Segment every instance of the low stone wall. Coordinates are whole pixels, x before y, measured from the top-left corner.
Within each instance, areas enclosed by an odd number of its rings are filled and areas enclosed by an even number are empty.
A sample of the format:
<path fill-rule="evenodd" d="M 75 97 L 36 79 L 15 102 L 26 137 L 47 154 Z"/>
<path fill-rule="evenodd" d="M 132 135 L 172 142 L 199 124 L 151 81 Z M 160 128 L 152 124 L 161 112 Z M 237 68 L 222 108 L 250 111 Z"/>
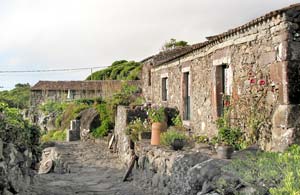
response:
<path fill-rule="evenodd" d="M 261 191 L 252 186 L 245 186 L 238 177 L 231 173 L 223 170 L 222 168 L 230 163 L 231 160 L 218 159 L 211 153 L 212 151 L 206 147 L 201 147 L 197 149 L 193 148 L 186 148 L 182 151 L 175 151 L 162 146 L 151 146 L 149 142 L 139 142 L 135 147 L 135 153 L 139 156 L 137 168 L 133 170 L 133 181 L 135 185 L 145 189 L 152 189 L 152 194 L 159 195 L 208 195 L 231 194 L 261 194 Z M 239 158 L 246 155 L 246 151 L 235 153 L 234 156 Z"/>
<path fill-rule="evenodd" d="M 115 138 L 117 141 L 117 149 L 120 160 L 125 164 L 129 164 L 131 157 L 133 153 L 134 146 L 130 143 L 130 139 L 129 138 L 125 133 L 126 128 L 129 123 L 136 118 L 138 118 L 145 119 L 147 116 L 146 111 L 141 107 L 137 107 L 133 109 L 129 107 L 125 106 L 118 106 L 117 111 L 115 122 L 115 131 L 114 129 Z"/>

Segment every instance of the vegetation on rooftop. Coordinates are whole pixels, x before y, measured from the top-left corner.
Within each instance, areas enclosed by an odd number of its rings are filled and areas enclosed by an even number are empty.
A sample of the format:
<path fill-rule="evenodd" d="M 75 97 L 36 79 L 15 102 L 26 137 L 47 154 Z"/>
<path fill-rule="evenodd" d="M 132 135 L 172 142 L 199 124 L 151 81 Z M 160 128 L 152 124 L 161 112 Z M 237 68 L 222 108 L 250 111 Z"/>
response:
<path fill-rule="evenodd" d="M 188 42 L 182 40 L 178 41 L 176 39 L 172 38 L 164 44 L 161 50 L 164 51 L 171 50 L 175 48 L 181 47 L 188 46 Z"/>

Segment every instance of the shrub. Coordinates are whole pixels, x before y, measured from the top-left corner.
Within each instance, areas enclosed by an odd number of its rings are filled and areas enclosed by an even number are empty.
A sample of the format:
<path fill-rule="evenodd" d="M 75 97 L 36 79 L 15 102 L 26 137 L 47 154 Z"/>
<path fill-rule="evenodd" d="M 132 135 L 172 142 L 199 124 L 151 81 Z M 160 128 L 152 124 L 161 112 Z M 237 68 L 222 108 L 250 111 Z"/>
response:
<path fill-rule="evenodd" d="M 222 144 L 229 145 L 235 147 L 237 150 L 239 147 L 239 145 L 242 134 L 239 128 L 233 128 L 223 127 L 218 130 L 218 142 Z"/>
<path fill-rule="evenodd" d="M 139 62 L 131 61 L 121 60 L 119 61 L 115 61 L 112 65 L 105 69 L 95 72 L 89 76 L 88 76 L 86 80 L 112 80 L 138 80 L 140 76 L 141 70 L 141 65 Z"/>
<path fill-rule="evenodd" d="M 148 116 L 150 120 L 152 123 L 159 122 L 165 122 L 166 120 L 165 109 L 162 107 L 152 107 L 152 108 L 148 110 Z"/>
<path fill-rule="evenodd" d="M 178 114 L 171 119 L 173 124 L 176 126 L 182 127 L 181 126 L 183 125 L 180 114 Z"/>
<path fill-rule="evenodd" d="M 51 130 L 53 131 L 49 131 L 41 137 L 41 141 L 43 142 L 56 141 L 65 141 L 66 139 L 66 130 Z"/>
<path fill-rule="evenodd" d="M 147 120 L 143 121 L 139 118 L 137 118 L 129 123 L 129 124 L 126 128 L 125 133 L 130 136 L 131 140 L 135 142 L 138 141 L 140 133 L 150 131 L 150 124 L 148 124 Z"/>
<path fill-rule="evenodd" d="M 180 132 L 173 130 L 169 130 L 166 132 L 162 133 L 160 139 L 161 139 L 161 143 L 164 145 L 170 146 L 174 141 L 176 139 L 187 140 L 187 136 L 184 134 Z"/>
<path fill-rule="evenodd" d="M 92 130 L 92 135 L 96 138 L 98 138 L 103 137 L 108 135 L 109 131 L 112 127 L 110 122 L 109 120 L 105 120 L 101 122 L 101 126 L 100 126 L 97 128 Z"/>
<path fill-rule="evenodd" d="M 202 135 L 198 135 L 200 136 L 194 136 L 194 140 L 198 143 L 208 143 L 209 141 L 209 140 L 208 136 Z"/>
<path fill-rule="evenodd" d="M 234 159 L 232 163 L 223 169 L 239 177 L 243 184 L 249 185 L 259 186 L 265 190 L 260 194 L 265 194 L 268 190 L 271 194 L 276 195 L 294 194 L 295 195 L 299 194 L 300 184 L 300 173 L 299 169 L 300 165 L 300 145 L 293 145 L 285 153 L 265 152 L 250 153 L 243 159 Z"/>
<path fill-rule="evenodd" d="M 33 151 L 38 144 L 39 144 L 40 130 L 37 126 L 31 124 L 27 121 L 23 119 L 22 115 L 19 109 L 14 108 L 10 108 L 6 103 L 0 102 L 0 139 L 1 139 L 5 142 L 12 142 L 18 146 L 24 147 L 29 147 L 33 149 Z"/>

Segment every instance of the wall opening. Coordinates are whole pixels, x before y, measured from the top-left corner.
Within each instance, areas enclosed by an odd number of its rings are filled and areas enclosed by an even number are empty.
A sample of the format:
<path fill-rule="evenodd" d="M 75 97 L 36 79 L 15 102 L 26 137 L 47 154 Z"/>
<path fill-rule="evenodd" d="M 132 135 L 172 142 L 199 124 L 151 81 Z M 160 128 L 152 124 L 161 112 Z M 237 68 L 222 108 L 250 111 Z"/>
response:
<path fill-rule="evenodd" d="M 216 69 L 216 101 L 217 113 L 217 117 L 223 116 L 222 115 L 224 111 L 224 106 L 225 106 L 229 103 L 228 100 L 229 100 L 232 93 L 232 71 L 230 66 L 227 65 L 229 64 L 222 64 L 224 65 L 217 66 Z"/>
<path fill-rule="evenodd" d="M 148 70 L 148 86 L 151 86 L 151 70 Z"/>
<path fill-rule="evenodd" d="M 190 104 L 190 73 L 188 72 L 184 72 L 183 75 L 183 104 L 184 108 L 183 113 L 183 120 L 190 120 L 190 114 L 191 116 L 190 111 L 191 113 Z"/>
<path fill-rule="evenodd" d="M 168 99 L 168 77 L 163 77 L 162 80 L 162 101 L 167 101 Z"/>

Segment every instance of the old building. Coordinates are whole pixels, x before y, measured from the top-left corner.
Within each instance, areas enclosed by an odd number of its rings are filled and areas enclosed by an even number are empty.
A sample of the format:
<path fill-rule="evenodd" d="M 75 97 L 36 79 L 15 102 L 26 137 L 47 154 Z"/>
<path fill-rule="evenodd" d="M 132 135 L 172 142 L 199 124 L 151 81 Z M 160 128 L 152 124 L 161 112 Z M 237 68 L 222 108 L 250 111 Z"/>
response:
<path fill-rule="evenodd" d="M 126 82 L 114 80 L 106 80 L 104 81 L 40 81 L 31 88 L 31 106 L 34 108 L 39 105 L 47 101 L 68 101 L 76 99 L 87 98 L 94 98 L 98 97 L 107 98 L 120 91 L 122 86 Z M 135 85 L 139 86 L 140 81 L 126 81 L 130 85 Z"/>
<path fill-rule="evenodd" d="M 269 150 L 282 150 L 292 143 L 299 142 L 300 124 L 300 35 L 300 3 L 295 5 L 271 12 L 248 23 L 215 36 L 208 37 L 206 42 L 161 53 L 143 60 L 143 91 L 147 101 L 157 104 L 170 107 L 177 107 L 180 111 L 185 126 L 189 127 L 194 133 L 211 136 L 216 135 L 216 119 L 222 116 L 225 108 L 230 110 L 231 124 L 242 129 L 250 136 L 256 136 L 262 148 Z"/>

